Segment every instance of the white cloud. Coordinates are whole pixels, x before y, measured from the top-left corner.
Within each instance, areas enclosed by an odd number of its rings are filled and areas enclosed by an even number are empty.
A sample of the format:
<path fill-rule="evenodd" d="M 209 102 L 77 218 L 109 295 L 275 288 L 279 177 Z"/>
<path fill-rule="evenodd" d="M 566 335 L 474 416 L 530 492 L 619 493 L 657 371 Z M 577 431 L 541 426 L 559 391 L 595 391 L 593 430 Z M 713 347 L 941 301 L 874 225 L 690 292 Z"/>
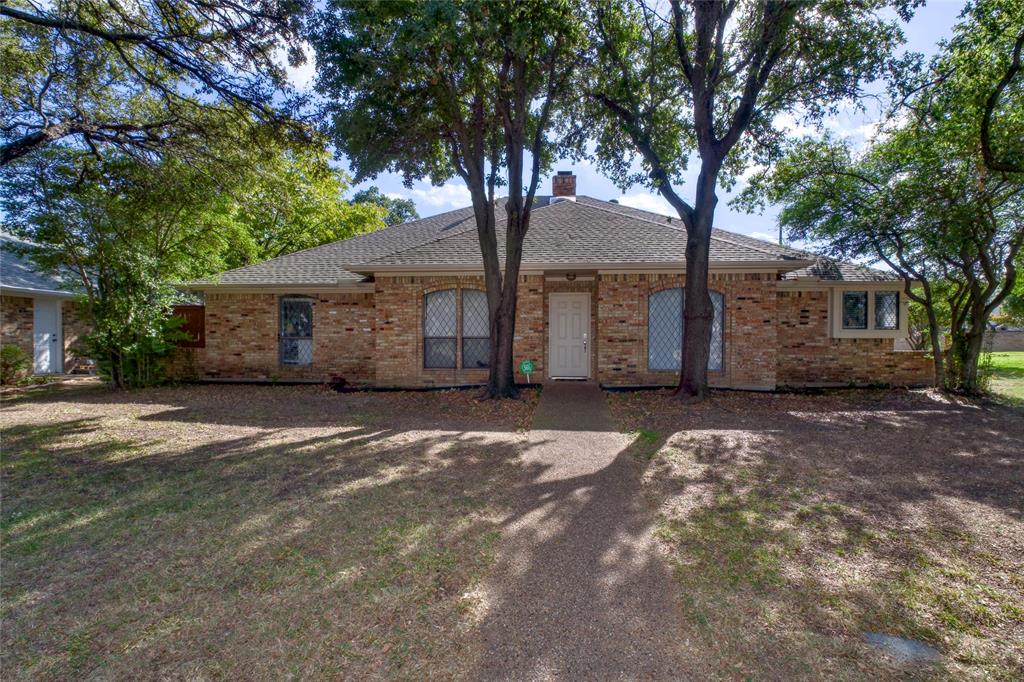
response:
<path fill-rule="evenodd" d="M 747 233 L 749 236 L 766 241 L 773 243 L 778 243 L 778 233 L 772 233 L 761 231 L 755 231 Z"/>
<path fill-rule="evenodd" d="M 619 198 L 619 203 L 626 206 L 674 217 L 678 215 L 669 202 L 659 195 L 645 194 L 637 194 L 625 195 Z"/>
<path fill-rule="evenodd" d="M 452 209 L 465 207 L 471 204 L 471 195 L 465 184 L 452 182 L 438 187 L 430 186 L 423 188 L 415 188 L 408 191 L 408 196 L 414 200 L 418 205 L 434 208 Z"/>
<path fill-rule="evenodd" d="M 296 67 L 291 66 L 288 62 L 287 54 L 284 48 L 278 48 L 275 56 L 278 61 L 285 69 L 289 83 L 298 90 L 303 91 L 307 90 L 311 87 L 316 76 L 316 68 L 315 55 L 311 46 L 307 43 L 303 43 L 302 48 L 306 58 L 304 63 Z"/>

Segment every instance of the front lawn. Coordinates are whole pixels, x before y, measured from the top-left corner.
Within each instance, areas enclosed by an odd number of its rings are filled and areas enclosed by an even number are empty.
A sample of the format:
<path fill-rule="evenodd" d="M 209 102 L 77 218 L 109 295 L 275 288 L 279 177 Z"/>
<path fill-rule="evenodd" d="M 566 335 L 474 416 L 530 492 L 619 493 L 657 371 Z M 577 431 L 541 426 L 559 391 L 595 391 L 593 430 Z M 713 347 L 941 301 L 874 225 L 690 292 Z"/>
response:
<path fill-rule="evenodd" d="M 991 366 L 992 376 L 990 389 L 995 393 L 1016 401 L 1024 402 L 1024 352 L 999 352 L 991 354 Z"/>
<path fill-rule="evenodd" d="M 1024 411 L 991 403 L 953 402 L 932 391 L 840 391 L 811 396 L 716 392 L 707 404 L 685 407 L 662 392 L 610 394 L 608 400 L 623 429 L 637 434 L 647 466 L 644 485 L 658 512 L 657 532 L 672 564 L 688 626 L 680 639 L 703 679 L 875 679 L 910 678 L 1020 680 L 1024 671 Z M 868 633 L 910 638 L 934 648 L 942 657 L 937 663 L 903 662 L 867 644 Z"/>
<path fill-rule="evenodd" d="M 458 677 L 473 661 L 478 604 L 473 590 L 491 562 L 499 530 L 496 522 L 534 401 L 478 404 L 469 392 L 340 395 L 320 388 L 210 386 L 146 390 L 119 395 L 100 388 L 15 397 L 3 404 L 2 627 L 0 661 L 5 679 L 157 678 L 232 679 L 423 677 Z"/>

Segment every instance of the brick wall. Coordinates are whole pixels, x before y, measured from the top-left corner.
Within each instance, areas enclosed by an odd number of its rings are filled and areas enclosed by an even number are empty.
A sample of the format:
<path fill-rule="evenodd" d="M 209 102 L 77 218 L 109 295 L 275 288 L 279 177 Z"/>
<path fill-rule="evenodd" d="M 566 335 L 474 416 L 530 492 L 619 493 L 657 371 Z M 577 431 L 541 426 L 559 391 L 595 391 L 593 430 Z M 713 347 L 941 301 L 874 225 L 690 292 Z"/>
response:
<path fill-rule="evenodd" d="M 15 345 L 21 348 L 31 358 L 33 354 L 33 299 L 28 297 L 2 295 L 0 299 L 0 345 Z"/>
<path fill-rule="evenodd" d="M 93 371 L 94 367 L 86 354 L 84 338 L 89 329 L 82 305 L 75 301 L 67 300 L 62 303 L 62 331 L 64 347 L 64 373 L 76 373 Z"/>
<path fill-rule="evenodd" d="M 427 369 L 423 367 L 423 299 L 425 294 L 438 290 L 467 288 L 486 290 L 482 276 L 409 276 L 389 277 L 376 277 L 375 297 L 377 338 L 377 384 L 385 386 L 439 386 L 484 383 L 487 378 L 487 369 L 461 369 L 461 344 L 457 344 L 457 367 L 453 369 Z M 518 374 L 518 362 L 524 358 L 534 359 L 538 372 L 532 377 L 535 381 L 543 370 L 544 300 L 544 281 L 542 276 L 522 276 L 520 280 L 514 341 L 514 355 L 517 381 L 525 381 L 526 377 Z M 457 315 L 461 315 L 461 304 L 457 309 Z M 461 327 L 461 318 L 457 318 L 457 326 Z"/>
<path fill-rule="evenodd" d="M 652 292 L 667 288 L 684 286 L 684 277 L 679 275 L 635 274 L 607 274 L 599 276 L 598 289 L 597 377 L 600 382 L 611 385 L 650 384 L 672 385 L 678 381 L 678 372 L 648 371 L 648 296 Z M 724 354 L 722 371 L 708 372 L 711 385 L 756 388 L 774 388 L 776 366 L 775 283 L 769 274 L 712 274 L 709 288 L 724 294 Z"/>
<path fill-rule="evenodd" d="M 778 383 L 783 386 L 853 384 L 925 385 L 932 383 L 933 373 L 932 360 L 922 351 L 895 351 L 893 339 L 864 339 L 830 338 L 828 328 L 828 291 L 780 291 L 778 295 L 779 344 L 778 359 Z"/>
<path fill-rule="evenodd" d="M 230 294 L 210 293 L 206 300 L 206 344 L 204 348 L 179 350 L 169 363 L 171 375 L 180 378 L 233 378 L 287 380 L 315 380 L 326 381 L 341 378 L 353 383 L 368 383 L 374 381 L 374 314 L 373 293 L 320 294 L 310 296 L 313 302 L 313 361 L 311 366 L 282 365 L 279 360 L 278 333 L 279 294 Z"/>

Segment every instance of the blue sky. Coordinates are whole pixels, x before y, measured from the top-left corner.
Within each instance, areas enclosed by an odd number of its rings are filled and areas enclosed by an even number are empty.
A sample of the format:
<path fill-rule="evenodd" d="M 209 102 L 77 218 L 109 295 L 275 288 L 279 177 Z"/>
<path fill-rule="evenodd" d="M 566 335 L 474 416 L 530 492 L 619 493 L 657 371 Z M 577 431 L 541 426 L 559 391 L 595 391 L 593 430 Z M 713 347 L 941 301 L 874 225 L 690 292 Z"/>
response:
<path fill-rule="evenodd" d="M 415 203 L 419 214 L 424 217 L 465 206 L 470 203 L 468 191 L 461 181 L 452 181 L 440 187 L 431 186 L 428 182 L 418 182 L 411 188 L 405 188 L 399 175 L 385 173 L 374 180 L 362 183 L 353 189 L 376 185 L 389 195 L 411 198 Z M 934 0 L 917 9 L 911 22 L 904 26 L 906 40 L 905 49 L 930 55 L 935 53 L 938 41 L 951 36 L 952 29 L 965 3 L 961 0 Z M 618 199 L 621 203 L 670 215 L 676 215 L 664 199 L 638 185 L 623 193 L 586 162 L 559 161 L 551 171 L 570 170 L 577 176 L 577 192 L 601 199 Z M 749 215 L 728 206 L 728 200 L 743 187 L 742 180 L 731 194 L 719 188 L 719 200 L 715 222 L 717 227 L 744 233 L 773 241 L 777 239 L 776 209 L 769 207 L 763 215 Z M 878 117 L 877 109 L 863 112 L 848 110 L 824 121 L 824 126 L 834 133 L 848 137 L 856 143 L 863 144 L 869 136 Z M 311 83 L 314 68 L 311 59 L 309 64 L 293 74 L 293 81 L 301 87 Z M 686 185 L 680 188 L 684 197 L 691 198 L 698 165 L 692 162 Z M 541 181 L 540 192 L 549 193 L 551 184 L 550 175 Z M 794 134 L 804 134 L 812 131 L 795 124 L 789 127 Z"/>

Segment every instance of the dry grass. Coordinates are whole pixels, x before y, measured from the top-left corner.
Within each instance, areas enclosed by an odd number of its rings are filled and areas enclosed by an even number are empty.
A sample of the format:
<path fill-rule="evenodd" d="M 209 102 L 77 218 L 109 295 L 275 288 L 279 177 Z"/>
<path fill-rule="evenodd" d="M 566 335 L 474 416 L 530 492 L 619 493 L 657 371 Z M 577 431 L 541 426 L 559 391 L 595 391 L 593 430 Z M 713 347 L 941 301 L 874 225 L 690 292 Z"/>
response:
<path fill-rule="evenodd" d="M 476 649 L 474 588 L 491 563 L 505 491 L 518 470 L 517 457 L 534 400 L 479 404 L 469 392 L 341 395 L 318 388 L 221 387 L 163 388 L 118 395 L 96 387 L 27 394 L 5 400 L 0 416 L 3 433 L 3 485 L 2 666 L 4 679 L 142 678 L 392 678 L 455 677 L 472 664 Z"/>
<path fill-rule="evenodd" d="M 682 639 L 690 657 L 705 666 L 701 676 L 713 679 L 871 679 L 896 677 L 1011 680 L 1024 678 L 1024 442 L 1024 412 L 1005 406 L 951 402 L 929 392 L 844 391 L 815 396 L 716 393 L 710 403 L 688 407 L 671 400 L 665 392 L 609 395 L 609 401 L 624 429 L 640 433 L 650 459 L 644 485 L 659 510 L 659 535 L 673 563 L 688 624 Z M 888 658 L 863 643 L 865 630 L 921 639 L 943 653 L 939 664 L 909 666 Z"/>

